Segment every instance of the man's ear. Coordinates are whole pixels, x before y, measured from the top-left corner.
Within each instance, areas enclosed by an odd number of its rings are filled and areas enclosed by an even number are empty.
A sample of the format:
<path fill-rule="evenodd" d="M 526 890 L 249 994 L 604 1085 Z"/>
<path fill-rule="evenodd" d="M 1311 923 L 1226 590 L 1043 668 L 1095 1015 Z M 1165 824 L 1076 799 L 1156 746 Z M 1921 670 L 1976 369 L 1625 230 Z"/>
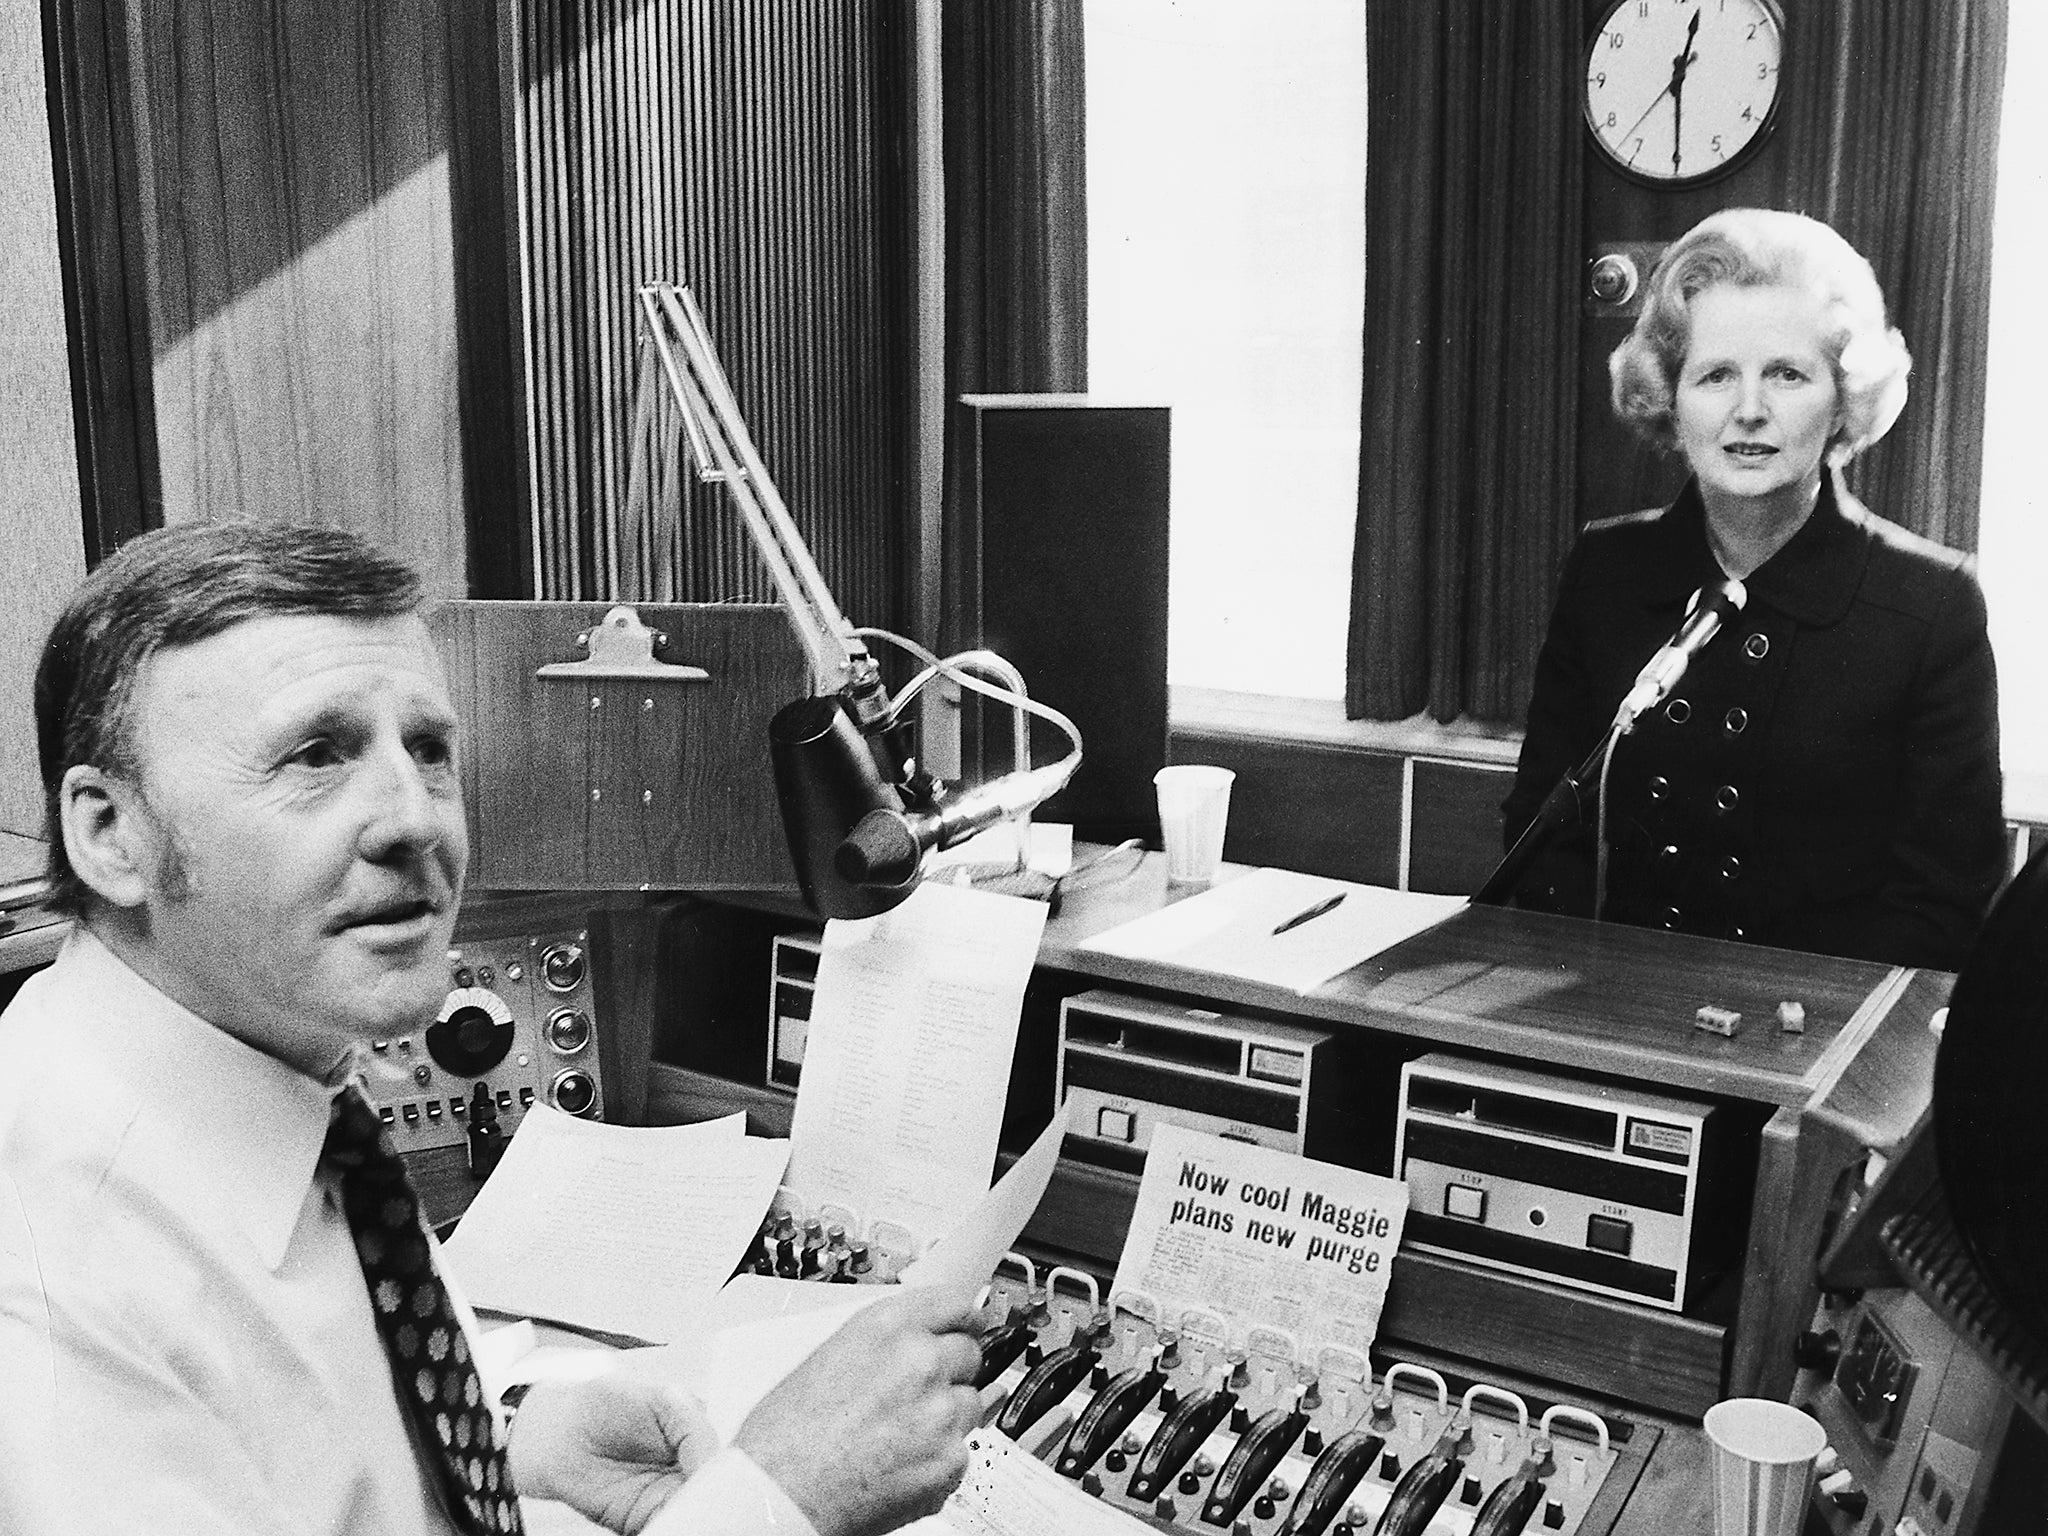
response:
<path fill-rule="evenodd" d="M 93 765 L 76 765 L 67 770 L 59 790 L 59 819 L 69 864 L 82 882 L 104 901 L 117 908 L 141 906 L 148 890 L 154 831 L 136 788 L 111 777 Z"/>

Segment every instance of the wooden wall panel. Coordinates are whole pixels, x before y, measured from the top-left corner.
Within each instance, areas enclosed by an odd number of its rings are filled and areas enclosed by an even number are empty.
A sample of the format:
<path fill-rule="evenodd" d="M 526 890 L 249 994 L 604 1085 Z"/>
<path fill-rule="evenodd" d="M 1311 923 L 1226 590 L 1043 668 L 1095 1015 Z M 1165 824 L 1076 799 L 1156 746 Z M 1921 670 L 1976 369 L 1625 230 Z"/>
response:
<path fill-rule="evenodd" d="M 1409 845 L 1408 888 L 1423 892 L 1466 895 L 1479 888 L 1503 856 L 1503 818 L 1499 807 L 1514 782 L 1512 767 L 1417 759 L 1413 767 Z"/>
<path fill-rule="evenodd" d="M 288 0 L 129 0 L 130 47 L 165 521 L 239 515 L 315 518 L 365 531 L 417 561 L 447 593 L 467 590 L 448 158 L 450 125 L 448 17 L 436 0 L 373 0 L 365 5 L 327 6 Z"/>
<path fill-rule="evenodd" d="M 1175 730 L 1169 747 L 1173 762 L 1213 763 L 1235 771 L 1224 852 L 1227 860 L 1291 869 L 1388 887 L 1399 885 L 1404 765 L 1398 756 Z"/>
<path fill-rule="evenodd" d="M 0 286 L 0 336 L 6 337 L 6 365 L 0 368 L 0 535 L 12 577 L 0 616 L 0 707 L 0 884 L 38 874 L 42 866 L 42 808 L 30 695 L 39 643 L 83 567 L 82 527 L 39 14 L 33 6 L 0 7 L 0 167 L 0 248 L 8 253 L 8 278 Z"/>
<path fill-rule="evenodd" d="M 879 0 L 541 0 L 520 8 L 519 124 L 529 441 L 540 597 L 703 601 L 774 596 L 721 490 L 689 482 L 660 527 L 623 526 L 639 344 L 636 286 L 660 279 L 689 285 L 698 299 L 766 465 L 803 530 L 840 605 L 855 621 L 902 626 L 917 524 L 907 469 L 912 420 L 909 180 L 905 164 L 911 51 L 907 11 Z"/>

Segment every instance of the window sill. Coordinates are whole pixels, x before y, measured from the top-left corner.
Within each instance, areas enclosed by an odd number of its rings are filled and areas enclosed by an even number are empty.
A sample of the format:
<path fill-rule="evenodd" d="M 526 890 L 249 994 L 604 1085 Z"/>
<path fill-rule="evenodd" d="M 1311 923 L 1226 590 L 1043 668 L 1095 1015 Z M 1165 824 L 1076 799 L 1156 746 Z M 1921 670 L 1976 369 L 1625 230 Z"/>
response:
<path fill-rule="evenodd" d="M 1434 760 L 1513 767 L 1517 759 L 1522 735 L 1517 729 L 1462 720 L 1443 726 L 1424 714 L 1397 722 L 1346 720 L 1341 701 L 1284 697 L 1200 688 L 1177 687 L 1170 689 L 1170 719 L 1173 732 L 1287 742 Z"/>

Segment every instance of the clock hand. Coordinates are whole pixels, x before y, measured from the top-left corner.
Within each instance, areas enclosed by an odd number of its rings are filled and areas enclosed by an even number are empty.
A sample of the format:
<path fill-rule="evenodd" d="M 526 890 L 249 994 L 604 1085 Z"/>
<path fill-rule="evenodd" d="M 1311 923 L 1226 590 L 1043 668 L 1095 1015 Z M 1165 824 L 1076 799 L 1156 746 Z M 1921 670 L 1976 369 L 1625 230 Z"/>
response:
<path fill-rule="evenodd" d="M 1618 144 L 1624 142 L 1635 133 L 1665 99 L 1672 94 L 1671 88 L 1668 84 L 1649 105 L 1632 126 L 1615 141 Z"/>
<path fill-rule="evenodd" d="M 1696 57 L 1692 50 L 1700 22 L 1700 11 L 1695 9 L 1688 25 L 1685 42 L 1680 53 L 1673 61 L 1673 72 L 1669 90 L 1674 102 L 1674 138 L 1672 166 L 1674 176 L 1681 174 L 1682 146 L 1682 96 L 1687 70 Z"/>

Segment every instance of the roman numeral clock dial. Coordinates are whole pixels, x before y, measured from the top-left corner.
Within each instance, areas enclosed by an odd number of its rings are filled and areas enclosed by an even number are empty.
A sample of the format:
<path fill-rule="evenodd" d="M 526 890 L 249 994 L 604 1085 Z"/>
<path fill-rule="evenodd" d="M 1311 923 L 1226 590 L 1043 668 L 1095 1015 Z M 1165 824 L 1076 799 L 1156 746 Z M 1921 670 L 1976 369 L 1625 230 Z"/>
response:
<path fill-rule="evenodd" d="M 1666 187 L 1693 186 L 1729 173 L 1763 146 L 1778 104 L 1784 25 L 1776 0 L 1612 0 L 1587 48 L 1584 113 L 1595 143 L 1616 168 L 1635 181 Z"/>

